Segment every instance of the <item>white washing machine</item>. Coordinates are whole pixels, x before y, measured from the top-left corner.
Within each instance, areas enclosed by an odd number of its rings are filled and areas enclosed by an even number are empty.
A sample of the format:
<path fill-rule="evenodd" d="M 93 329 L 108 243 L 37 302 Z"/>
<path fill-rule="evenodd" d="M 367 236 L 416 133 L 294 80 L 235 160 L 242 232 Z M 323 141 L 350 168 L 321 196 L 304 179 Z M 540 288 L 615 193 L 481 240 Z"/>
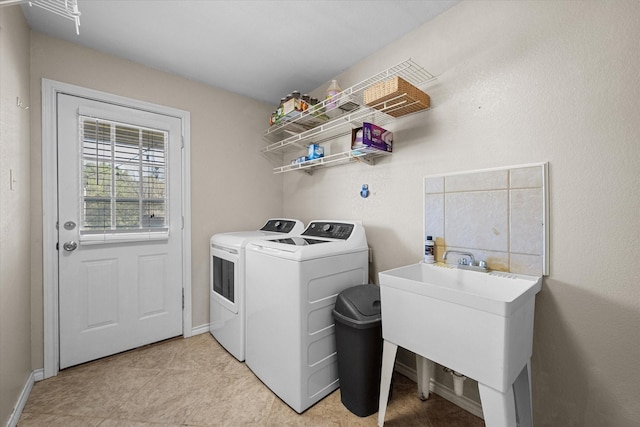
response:
<path fill-rule="evenodd" d="M 338 293 L 350 287 L 368 283 L 368 248 L 364 228 L 358 222 L 312 221 L 300 236 L 251 242 L 247 245 L 246 300 L 247 335 L 246 346 L 246 364 L 269 388 L 299 414 L 339 387 L 334 322 L 332 312 Z"/>
<path fill-rule="evenodd" d="M 299 235 L 304 229 L 304 224 L 298 220 L 288 219 L 269 219 L 260 230 L 223 233 L 212 236 L 210 240 L 210 332 L 217 341 L 239 361 L 245 361 L 245 273 L 246 268 L 245 255 L 245 246 L 250 240 Z"/>

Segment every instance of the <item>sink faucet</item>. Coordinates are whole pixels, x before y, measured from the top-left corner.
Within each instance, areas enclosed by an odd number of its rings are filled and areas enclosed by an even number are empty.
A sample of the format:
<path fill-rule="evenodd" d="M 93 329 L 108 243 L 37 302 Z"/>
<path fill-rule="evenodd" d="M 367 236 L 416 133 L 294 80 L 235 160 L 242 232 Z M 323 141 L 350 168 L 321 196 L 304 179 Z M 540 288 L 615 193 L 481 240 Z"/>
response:
<path fill-rule="evenodd" d="M 442 260 L 446 260 L 449 253 L 455 253 L 469 258 L 468 264 L 466 259 L 462 259 L 457 263 L 461 264 L 466 265 L 474 265 L 475 263 L 475 259 L 473 254 L 469 252 L 466 252 L 454 250 L 446 250 L 444 254 Z"/>

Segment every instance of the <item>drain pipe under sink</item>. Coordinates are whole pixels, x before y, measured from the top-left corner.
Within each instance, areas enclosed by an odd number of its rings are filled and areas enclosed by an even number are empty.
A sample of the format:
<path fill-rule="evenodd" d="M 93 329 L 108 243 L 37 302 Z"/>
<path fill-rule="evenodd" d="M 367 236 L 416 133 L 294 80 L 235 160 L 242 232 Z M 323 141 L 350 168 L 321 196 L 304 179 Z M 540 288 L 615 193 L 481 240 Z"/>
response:
<path fill-rule="evenodd" d="M 444 371 L 446 372 L 450 372 L 453 378 L 454 387 L 454 391 L 457 396 L 463 396 L 463 386 L 464 382 L 467 378 L 467 377 L 460 373 L 449 368 L 444 367 Z"/>

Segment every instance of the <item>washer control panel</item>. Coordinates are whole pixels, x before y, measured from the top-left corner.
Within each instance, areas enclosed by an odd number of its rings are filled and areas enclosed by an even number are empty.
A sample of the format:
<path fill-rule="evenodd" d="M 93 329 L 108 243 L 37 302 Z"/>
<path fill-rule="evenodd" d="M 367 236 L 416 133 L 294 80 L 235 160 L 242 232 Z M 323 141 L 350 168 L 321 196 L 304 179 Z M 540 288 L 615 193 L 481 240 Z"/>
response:
<path fill-rule="evenodd" d="M 301 235 L 328 238 L 346 240 L 350 237 L 354 227 L 354 224 L 341 223 L 337 222 L 312 222 Z"/>
<path fill-rule="evenodd" d="M 289 233 L 293 229 L 295 225 L 295 221 L 275 219 L 267 220 L 267 223 L 259 230 L 263 231 L 272 232 Z"/>

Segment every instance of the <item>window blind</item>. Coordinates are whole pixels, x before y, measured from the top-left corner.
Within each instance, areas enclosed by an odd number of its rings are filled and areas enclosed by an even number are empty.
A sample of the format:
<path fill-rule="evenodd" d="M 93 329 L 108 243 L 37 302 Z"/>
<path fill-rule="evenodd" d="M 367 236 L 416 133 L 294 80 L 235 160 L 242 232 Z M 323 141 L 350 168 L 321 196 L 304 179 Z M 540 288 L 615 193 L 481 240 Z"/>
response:
<path fill-rule="evenodd" d="M 81 160 L 81 217 L 80 226 L 81 242 L 119 241 L 157 239 L 168 237 L 168 206 L 167 169 L 168 131 L 148 128 L 85 116 L 80 116 Z"/>

